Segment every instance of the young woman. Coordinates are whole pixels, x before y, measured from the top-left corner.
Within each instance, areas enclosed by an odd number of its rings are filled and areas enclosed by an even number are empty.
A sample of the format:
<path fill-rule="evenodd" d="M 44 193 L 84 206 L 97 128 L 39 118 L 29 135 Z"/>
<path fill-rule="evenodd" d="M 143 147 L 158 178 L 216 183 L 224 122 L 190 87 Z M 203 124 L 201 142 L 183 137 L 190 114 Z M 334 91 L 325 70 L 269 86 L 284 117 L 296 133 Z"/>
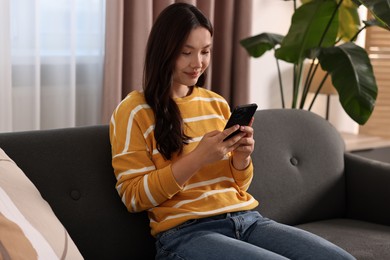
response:
<path fill-rule="evenodd" d="M 250 211 L 258 205 L 256 199 L 246 192 L 252 179 L 253 169 L 250 156 L 254 149 L 253 130 L 251 126 L 236 126 L 223 130 L 230 113 L 229 105 L 220 95 L 200 87 L 205 83 L 205 72 L 210 62 L 213 30 L 211 23 L 195 6 L 179 3 L 170 5 L 160 14 L 151 31 L 147 45 L 144 72 L 143 92 L 134 90 L 119 104 L 112 117 L 110 125 L 110 135 L 113 157 L 112 162 L 117 180 L 117 190 L 130 213 L 148 210 L 152 235 L 156 237 L 157 259 L 354 259 L 348 253 L 319 237 L 304 231 L 277 223 L 263 217 L 257 211 Z M 224 141 L 227 136 L 239 128 L 242 133 Z"/>

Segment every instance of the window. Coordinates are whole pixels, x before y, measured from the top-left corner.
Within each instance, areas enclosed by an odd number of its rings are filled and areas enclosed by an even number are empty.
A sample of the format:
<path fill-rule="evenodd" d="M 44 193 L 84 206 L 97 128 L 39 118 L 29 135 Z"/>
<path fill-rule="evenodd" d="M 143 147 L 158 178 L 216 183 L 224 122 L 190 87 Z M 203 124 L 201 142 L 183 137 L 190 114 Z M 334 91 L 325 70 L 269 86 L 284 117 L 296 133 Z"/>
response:
<path fill-rule="evenodd" d="M 54 128 L 95 124 L 100 123 L 104 49 L 105 0 L 58 0 L 54 1 L 48 0 L 7 0 L 2 2 L 0 8 L 5 8 L 8 18 L 0 24 L 1 27 L 9 26 L 9 46 L 0 44 L 1 53 L 11 52 L 9 65 L 12 77 L 5 84 L 0 86 L 0 93 L 10 93 L 11 101 L 9 105 L 0 107 L 10 120 L 0 122 L 0 131 L 11 131 Z"/>
<path fill-rule="evenodd" d="M 370 118 L 364 126 L 360 126 L 359 133 L 375 136 L 390 138 L 390 73 L 390 32 L 379 27 L 371 27 L 366 29 L 366 49 L 371 60 L 378 87 L 378 94 L 376 104 L 373 112 Z"/>

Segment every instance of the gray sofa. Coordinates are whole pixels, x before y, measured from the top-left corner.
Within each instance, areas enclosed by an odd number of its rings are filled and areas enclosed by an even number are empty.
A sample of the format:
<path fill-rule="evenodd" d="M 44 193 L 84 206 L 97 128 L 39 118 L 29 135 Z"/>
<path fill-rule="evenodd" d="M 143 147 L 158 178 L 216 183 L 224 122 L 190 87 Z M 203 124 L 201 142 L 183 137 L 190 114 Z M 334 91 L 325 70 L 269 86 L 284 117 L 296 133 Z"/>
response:
<path fill-rule="evenodd" d="M 273 109 L 256 112 L 254 125 L 256 145 L 252 158 L 255 168 L 254 178 L 249 191 L 261 202 L 257 209 L 263 215 L 278 221 L 311 231 L 337 244 L 351 253 L 358 259 L 390 259 L 390 165 L 361 157 L 344 151 L 344 143 L 337 131 L 325 119 L 305 110 Z M 95 126 L 52 130 L 6 133 L 0 134 L 0 146 L 19 166 L 36 186 L 70 234 L 85 259 L 153 259 L 155 251 L 154 240 L 150 235 L 146 213 L 132 214 L 127 212 L 114 188 L 115 180 L 111 164 L 111 159 L 108 126 Z"/>

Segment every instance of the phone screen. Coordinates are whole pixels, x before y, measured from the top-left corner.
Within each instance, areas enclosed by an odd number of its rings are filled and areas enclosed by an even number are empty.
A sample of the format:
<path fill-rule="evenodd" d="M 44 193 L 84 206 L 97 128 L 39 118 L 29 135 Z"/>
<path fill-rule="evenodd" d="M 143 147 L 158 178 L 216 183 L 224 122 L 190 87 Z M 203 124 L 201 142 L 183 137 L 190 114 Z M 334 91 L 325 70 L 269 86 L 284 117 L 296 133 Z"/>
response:
<path fill-rule="evenodd" d="M 253 103 L 252 104 L 248 104 L 235 107 L 225 127 L 225 129 L 237 124 L 241 126 L 248 126 L 257 109 L 257 104 Z M 234 132 L 224 139 L 225 140 L 226 140 L 239 133 L 240 132 L 239 128 L 238 130 Z"/>

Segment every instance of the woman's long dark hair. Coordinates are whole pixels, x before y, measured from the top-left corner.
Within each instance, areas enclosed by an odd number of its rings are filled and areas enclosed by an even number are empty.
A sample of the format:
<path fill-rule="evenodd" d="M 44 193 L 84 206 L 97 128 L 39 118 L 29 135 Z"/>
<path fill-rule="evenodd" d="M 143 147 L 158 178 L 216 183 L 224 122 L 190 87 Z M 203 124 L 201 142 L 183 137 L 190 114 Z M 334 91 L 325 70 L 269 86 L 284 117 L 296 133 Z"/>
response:
<path fill-rule="evenodd" d="M 155 129 L 154 133 L 157 144 L 157 148 L 164 158 L 169 160 L 175 152 L 181 153 L 185 144 L 188 144 L 190 137 L 184 134 L 183 127 L 183 120 L 177 105 L 171 96 L 172 79 L 176 61 L 184 44 L 193 28 L 203 27 L 210 31 L 212 36 L 213 30 L 211 23 L 203 13 L 194 6 L 184 3 L 177 3 L 169 6 L 163 10 L 156 20 L 152 28 L 147 44 L 144 68 L 143 87 L 146 101 L 153 111 L 155 118 Z M 205 82 L 205 73 L 203 73 L 196 84 L 198 86 L 203 86 Z"/>

